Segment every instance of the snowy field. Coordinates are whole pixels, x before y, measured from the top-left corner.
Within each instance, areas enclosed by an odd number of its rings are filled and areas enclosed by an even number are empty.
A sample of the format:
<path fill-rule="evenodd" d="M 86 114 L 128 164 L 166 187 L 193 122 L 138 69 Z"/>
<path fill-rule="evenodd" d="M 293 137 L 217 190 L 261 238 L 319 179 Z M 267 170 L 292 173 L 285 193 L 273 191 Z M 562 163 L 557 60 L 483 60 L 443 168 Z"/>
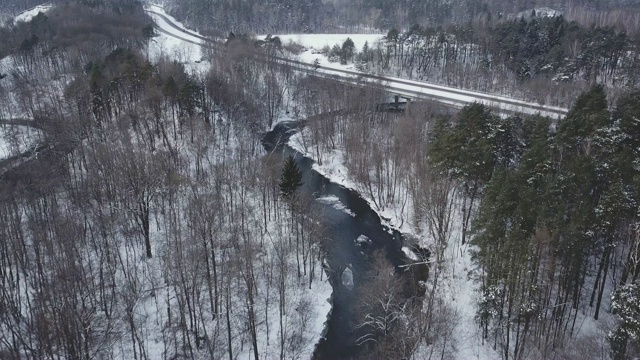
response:
<path fill-rule="evenodd" d="M 320 50 L 327 46 L 331 48 L 336 44 L 341 46 L 347 38 L 351 38 L 354 43 L 356 50 L 360 51 L 367 41 L 370 47 L 385 36 L 382 34 L 287 34 L 283 35 L 273 35 L 279 37 L 284 45 L 285 44 L 291 41 L 302 45 L 311 51 L 316 50 Z M 260 35 L 258 39 L 264 39 L 265 35 Z"/>
<path fill-rule="evenodd" d="M 520 12 L 516 14 L 511 14 L 507 15 L 507 19 L 511 20 L 514 19 L 526 18 L 524 19 L 530 18 L 533 12 L 535 12 L 536 17 L 542 18 L 543 17 L 556 17 L 564 15 L 562 12 L 548 7 L 539 7 L 536 8 Z"/>
<path fill-rule="evenodd" d="M 0 26 L 10 26 L 19 22 L 27 22 L 40 13 L 46 13 L 54 6 L 47 4 L 43 4 L 27 10 L 19 14 L 14 17 L 12 13 L 0 13 Z"/>
<path fill-rule="evenodd" d="M 189 73 L 195 72 L 201 74 L 205 73 L 209 67 L 208 62 L 203 61 L 202 48 L 201 46 L 189 43 L 163 33 L 160 33 L 151 40 L 148 50 L 148 57 L 150 62 L 157 63 L 161 57 L 165 57 L 179 62 L 183 64 Z"/>
<path fill-rule="evenodd" d="M 381 34 L 288 34 L 286 35 L 273 35 L 279 37 L 284 45 L 290 42 L 298 43 L 305 47 L 305 51 L 298 55 L 296 59 L 305 63 L 312 64 L 317 60 L 318 64 L 324 69 L 354 70 L 353 63 L 344 65 L 336 62 L 329 62 L 328 57 L 319 52 L 326 47 L 332 48 L 335 44 L 341 46 L 347 38 L 351 38 L 357 51 L 361 50 L 366 42 L 371 48 L 374 44 L 382 39 L 385 36 Z M 266 35 L 259 35 L 257 39 L 264 39 Z"/>

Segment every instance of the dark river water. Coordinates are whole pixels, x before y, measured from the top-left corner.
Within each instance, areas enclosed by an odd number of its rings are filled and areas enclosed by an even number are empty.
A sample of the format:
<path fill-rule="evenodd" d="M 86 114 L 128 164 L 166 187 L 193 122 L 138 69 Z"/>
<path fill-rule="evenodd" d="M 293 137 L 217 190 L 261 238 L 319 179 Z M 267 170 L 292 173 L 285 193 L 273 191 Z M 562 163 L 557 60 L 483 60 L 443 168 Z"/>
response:
<path fill-rule="evenodd" d="M 379 217 L 359 194 L 332 182 L 312 169 L 313 161 L 285 145 L 289 137 L 294 133 L 300 124 L 296 122 L 279 123 L 263 139 L 263 144 L 268 151 L 281 154 L 283 159 L 290 155 L 294 157 L 304 177 L 301 191 L 317 199 L 329 196 L 336 197 L 354 216 L 334 206 L 335 202 L 315 201 L 313 212 L 321 215 L 328 228 L 328 237 L 332 240 L 326 244 L 324 250 L 327 255 L 331 283 L 333 290 L 333 310 L 329 320 L 326 336 L 317 347 L 314 359 L 349 359 L 360 354 L 361 350 L 354 341 L 361 335 L 355 328 L 357 321 L 358 287 L 367 286 L 366 275 L 371 264 L 370 255 L 377 249 L 382 249 L 389 260 L 396 266 L 407 263 L 402 250 L 402 235 L 382 224 Z M 355 287 L 352 291 L 341 284 L 341 270 L 350 265 L 352 270 Z M 371 243 L 363 247 L 354 242 L 361 234 L 371 239 Z"/>

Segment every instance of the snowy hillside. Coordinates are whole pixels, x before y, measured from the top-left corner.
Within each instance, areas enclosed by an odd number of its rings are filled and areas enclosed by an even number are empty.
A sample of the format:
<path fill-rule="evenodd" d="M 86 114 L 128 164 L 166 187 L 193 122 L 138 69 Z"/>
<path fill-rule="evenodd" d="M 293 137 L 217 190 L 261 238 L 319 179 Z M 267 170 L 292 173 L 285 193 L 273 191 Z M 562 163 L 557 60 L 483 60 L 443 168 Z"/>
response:
<path fill-rule="evenodd" d="M 49 40 L 39 30 L 25 25 L 25 38 L 33 39 L 20 54 L 7 55 L 0 64 L 0 160 L 30 150 L 31 145 L 43 142 L 43 151 L 26 154 L 13 164 L 2 162 L 0 207 L 2 214 L 13 205 L 12 222 L 16 230 L 10 235 L 3 221 L 0 246 L 0 289 L 2 305 L 16 310 L 0 318 L 0 358 L 100 358 L 104 359 L 231 358 L 278 358 L 281 352 L 292 358 L 310 358 L 322 336 L 331 306 L 332 289 L 323 268 L 323 255 L 308 214 L 292 213 L 290 206 L 271 185 L 278 177 L 277 164 L 264 164 L 263 153 L 256 148 L 257 134 L 246 123 L 261 117 L 245 113 L 247 107 L 257 108 L 250 98 L 239 107 L 234 99 L 217 96 L 230 91 L 226 72 L 220 72 L 214 92 L 206 86 L 212 63 L 204 58 L 201 46 L 160 32 L 147 43 L 139 30 L 150 22 L 139 8 L 91 6 L 81 2 L 55 9 L 57 16 L 43 20 L 66 38 Z M 114 21 L 101 28 L 63 19 L 70 14 Z M 22 23 L 52 8 L 41 5 L 18 16 Z M 15 124 L 37 122 L 42 131 Z M 36 329 L 36 323 L 45 318 L 51 327 Z M 97 197 L 78 201 L 73 193 Z M 53 40 L 62 40 L 55 52 L 50 51 Z M 101 194 L 108 187 L 109 197 Z M 66 325 L 71 332 L 60 331 Z"/>
<path fill-rule="evenodd" d="M 41 13 L 46 13 L 54 6 L 47 4 L 44 5 L 39 5 L 20 14 L 15 17 L 14 20 L 15 23 L 20 22 L 27 22 L 31 21 L 31 19 Z"/>

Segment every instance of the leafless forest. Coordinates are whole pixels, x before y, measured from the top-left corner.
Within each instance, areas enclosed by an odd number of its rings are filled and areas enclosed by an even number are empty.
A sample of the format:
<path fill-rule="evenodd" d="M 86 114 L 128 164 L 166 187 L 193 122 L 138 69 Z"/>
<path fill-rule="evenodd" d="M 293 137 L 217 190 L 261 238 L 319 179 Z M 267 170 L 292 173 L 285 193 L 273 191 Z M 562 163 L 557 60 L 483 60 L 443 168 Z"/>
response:
<path fill-rule="evenodd" d="M 27 22 L 7 22 L 0 30 L 0 145 L 7 149 L 0 163 L 0 359 L 311 359 L 327 329 L 331 292 L 346 291 L 326 256 L 337 240 L 328 235 L 333 225 L 317 207 L 316 195 L 299 190 L 305 181 L 293 157 L 284 160 L 278 150 L 266 151 L 261 141 L 283 118 L 297 125 L 286 134 L 290 148 L 314 163 L 312 170 L 339 177 L 388 223 L 403 231 L 407 263 L 396 267 L 383 250 L 366 252 L 367 238 L 352 239 L 369 266 L 354 291 L 353 318 L 344 321 L 357 334 L 351 359 L 457 359 L 484 349 L 501 359 L 626 359 L 638 356 L 640 329 L 640 234 L 638 225 L 640 128 L 638 77 L 638 8 L 634 3 L 577 1 L 534 4 L 560 7 L 564 17 L 506 17 L 532 8 L 528 1 L 370 1 L 166 1 L 169 11 L 204 34 L 228 37 L 224 45 L 203 47 L 196 59 L 158 51 L 158 30 L 139 2 L 125 0 L 60 2 Z M 457 110 L 434 102 L 410 102 L 406 111 L 379 111 L 389 97 L 377 84 L 353 81 L 349 85 L 292 69 L 277 59 L 296 47 L 279 41 L 253 41 L 252 32 L 332 32 L 341 31 L 385 31 L 384 41 L 364 49 L 324 49 L 359 70 L 437 81 L 445 84 L 570 107 L 567 117 L 558 120 L 526 115 L 499 116 L 493 108 L 476 103 Z M 5 1 L 0 9 L 10 17 L 36 3 Z M 460 340 L 470 332 L 478 334 L 473 353 Z"/>

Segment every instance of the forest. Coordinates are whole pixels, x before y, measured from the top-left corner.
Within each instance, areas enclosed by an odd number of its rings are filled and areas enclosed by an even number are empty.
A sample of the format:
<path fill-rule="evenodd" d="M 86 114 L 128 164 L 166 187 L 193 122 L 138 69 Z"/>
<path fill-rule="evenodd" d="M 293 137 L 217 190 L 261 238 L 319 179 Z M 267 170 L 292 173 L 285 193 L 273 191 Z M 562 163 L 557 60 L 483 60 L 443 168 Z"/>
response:
<path fill-rule="evenodd" d="M 274 78 L 286 77 L 242 56 L 220 55 L 197 73 L 161 52 L 148 57 L 155 33 L 139 2 L 77 2 L 61 5 L 8 29 L 7 46 L 15 51 L 3 59 L 0 86 L 0 124 L 13 156 L 3 159 L 0 182 L 0 359 L 93 359 L 232 358 L 252 354 L 255 358 L 310 357 L 327 314 L 330 287 L 322 267 L 323 224 L 308 217 L 308 200 L 280 192 L 281 164 L 264 158 L 259 139 L 270 118 L 264 103 L 274 96 L 275 86 L 263 86 Z M 24 144 L 26 131 L 34 144 Z"/>
<path fill-rule="evenodd" d="M 7 22 L 0 30 L 0 146 L 6 153 L 0 161 L 0 359 L 256 359 L 628 359 L 640 356 L 640 230 L 637 217 L 640 198 L 640 91 L 637 87 L 637 4 L 621 1 L 563 1 L 555 3 L 564 15 L 549 17 L 530 12 L 531 1 L 475 1 L 167 1 L 166 10 L 208 36 L 228 39 L 218 46 L 181 43 L 161 31 L 141 2 L 124 0 L 54 0 L 52 8 L 25 22 Z M 507 114 L 477 102 L 458 109 L 433 101 L 410 101 L 404 111 L 384 111 L 390 95 L 378 84 L 357 79 L 346 82 L 309 74 L 279 61 L 297 48 L 275 36 L 252 42 L 254 33 L 358 31 L 384 31 L 383 41 L 357 50 L 351 38 L 331 50 L 333 59 L 362 71 L 421 79 L 569 107 L 568 115 L 556 120 L 537 115 Z M 388 237 L 357 236 L 343 244 L 339 234 L 375 222 Z M 11 17 L 33 4 L 7 0 L 0 9 Z M 327 188 L 338 188 L 357 199 L 350 203 Z M 349 334 L 335 343 L 336 323 Z M 348 247 L 356 257 L 335 252 Z"/>
<path fill-rule="evenodd" d="M 638 355 L 638 284 L 638 179 L 638 91 L 629 93 L 610 106 L 603 86 L 595 86 L 577 99 L 566 118 L 556 123 L 547 118 L 515 116 L 501 118 L 481 104 L 470 105 L 453 116 L 436 105 L 415 104 L 412 110 L 400 115 L 383 113 L 342 115 L 309 124 L 308 133 L 296 139 L 298 148 L 321 163 L 340 161 L 358 189 L 381 211 L 403 224 L 428 243 L 434 262 L 430 269 L 425 300 L 429 310 L 424 335 L 448 358 L 462 358 L 445 345 L 453 337 L 439 316 L 455 319 L 455 310 L 442 299 L 451 285 L 449 262 L 456 259 L 458 248 L 468 244 L 475 268 L 469 274 L 480 287 L 474 321 L 480 328 L 483 341 L 496 350 L 496 356 L 504 359 L 597 358 L 627 359 Z M 587 318 L 598 320 L 604 316 L 605 320 L 617 319 L 606 337 L 598 338 L 583 326 Z M 434 325 L 438 332 L 434 334 L 428 332 Z"/>
<path fill-rule="evenodd" d="M 394 1 L 382 0 L 330 0 L 326 1 L 314 0 L 295 1 L 287 0 L 256 1 L 206 0 L 186 0 L 182 1 L 166 0 L 165 4 L 178 18 L 183 19 L 200 31 L 272 33 L 310 32 L 321 33 L 341 33 L 383 30 L 387 30 L 391 28 L 408 29 L 413 25 L 430 26 L 472 23 L 476 25 L 491 23 L 510 16 L 516 16 L 523 11 L 529 11 L 536 7 L 549 7 L 564 13 L 570 21 L 575 20 L 586 26 L 615 27 L 620 31 L 636 33 L 640 19 L 637 12 L 639 5 L 635 1 L 621 0 L 581 0 L 541 1 L 519 0 L 512 1 L 498 0 L 398 0 Z"/>
<path fill-rule="evenodd" d="M 472 209 L 474 201 L 479 200 L 469 240 L 477 247 L 473 254 L 484 274 L 477 316 L 486 339 L 504 351 L 504 358 L 516 358 L 534 346 L 543 358 L 550 357 L 544 351 L 557 346 L 576 331 L 576 318 L 581 311 L 597 320 L 602 312 L 610 309 L 601 303 L 613 291 L 611 311 L 622 320 L 609 337 L 614 360 L 637 356 L 636 329 L 637 310 L 638 248 L 637 207 L 639 184 L 637 157 L 638 125 L 638 92 L 629 93 L 614 106 L 609 107 L 602 87 L 597 86 L 578 97 L 566 118 L 553 130 L 545 119 L 498 119 L 477 105 L 462 110 L 454 122 L 439 122 L 435 128 L 429 156 L 433 165 L 446 176 L 458 182 Z M 625 353 L 629 341 L 633 352 Z"/>

